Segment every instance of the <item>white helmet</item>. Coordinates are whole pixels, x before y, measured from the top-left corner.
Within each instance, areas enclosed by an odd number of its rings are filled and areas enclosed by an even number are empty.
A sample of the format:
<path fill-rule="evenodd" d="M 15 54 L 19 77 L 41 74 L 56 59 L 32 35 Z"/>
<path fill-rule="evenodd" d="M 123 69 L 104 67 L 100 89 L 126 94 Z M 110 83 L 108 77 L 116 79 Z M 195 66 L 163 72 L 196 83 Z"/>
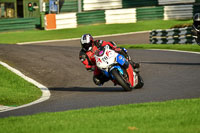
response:
<path fill-rule="evenodd" d="M 81 38 L 81 40 L 80 40 L 82 48 L 87 51 L 89 48 L 90 46 L 91 48 L 94 41 L 93 37 L 89 34 L 84 34 Z"/>

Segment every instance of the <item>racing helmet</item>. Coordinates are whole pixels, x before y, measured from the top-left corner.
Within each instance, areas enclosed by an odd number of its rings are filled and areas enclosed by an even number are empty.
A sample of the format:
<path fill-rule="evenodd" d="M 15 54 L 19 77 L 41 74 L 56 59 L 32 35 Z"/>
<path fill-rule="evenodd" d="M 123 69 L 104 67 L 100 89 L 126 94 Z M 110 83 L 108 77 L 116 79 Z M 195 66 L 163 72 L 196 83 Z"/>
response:
<path fill-rule="evenodd" d="M 193 18 L 193 25 L 194 29 L 198 32 L 200 32 L 200 13 L 196 13 Z"/>
<path fill-rule="evenodd" d="M 92 43 L 93 45 L 94 40 L 92 36 L 93 35 L 88 34 L 84 34 L 83 36 L 82 34 L 81 40 L 80 40 L 82 48 L 87 51 L 91 46 L 92 48 Z"/>

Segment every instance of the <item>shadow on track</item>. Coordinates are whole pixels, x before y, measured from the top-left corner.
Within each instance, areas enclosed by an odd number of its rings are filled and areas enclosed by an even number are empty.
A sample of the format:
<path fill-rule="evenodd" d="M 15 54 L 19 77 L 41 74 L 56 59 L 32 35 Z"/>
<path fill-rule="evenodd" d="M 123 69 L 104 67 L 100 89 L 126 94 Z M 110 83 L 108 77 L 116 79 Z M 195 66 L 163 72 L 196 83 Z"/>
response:
<path fill-rule="evenodd" d="M 50 91 L 72 91 L 77 92 L 75 91 L 80 92 L 126 92 L 122 89 L 124 88 L 118 87 L 95 87 L 91 88 L 87 87 L 73 87 L 67 88 L 57 87 L 59 88 L 55 87 L 49 88 Z"/>

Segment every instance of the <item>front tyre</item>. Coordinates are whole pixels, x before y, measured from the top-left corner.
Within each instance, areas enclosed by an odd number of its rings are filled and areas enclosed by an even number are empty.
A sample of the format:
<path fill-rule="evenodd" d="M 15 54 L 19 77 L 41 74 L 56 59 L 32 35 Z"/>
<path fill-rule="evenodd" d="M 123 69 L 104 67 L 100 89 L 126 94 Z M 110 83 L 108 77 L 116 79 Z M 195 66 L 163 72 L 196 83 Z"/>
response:
<path fill-rule="evenodd" d="M 128 84 L 127 82 L 124 78 L 122 74 L 121 76 L 121 74 L 117 69 L 113 69 L 111 72 L 115 79 L 118 83 L 120 85 L 124 88 L 125 91 L 131 91 L 132 89 L 130 86 L 129 82 Z"/>

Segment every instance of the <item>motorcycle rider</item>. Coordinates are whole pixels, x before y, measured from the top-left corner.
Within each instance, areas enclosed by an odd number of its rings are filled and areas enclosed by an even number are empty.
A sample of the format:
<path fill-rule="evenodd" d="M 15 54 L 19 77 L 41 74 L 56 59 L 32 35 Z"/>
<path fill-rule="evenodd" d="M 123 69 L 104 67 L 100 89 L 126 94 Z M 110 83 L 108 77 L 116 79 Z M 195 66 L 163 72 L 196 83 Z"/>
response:
<path fill-rule="evenodd" d="M 196 41 L 200 46 L 200 13 L 196 13 L 193 18 L 193 22 L 192 29 L 193 27 L 194 36 Z"/>
<path fill-rule="evenodd" d="M 79 54 L 79 58 L 83 64 L 84 64 L 86 69 L 89 71 L 94 71 L 94 73 L 93 80 L 96 85 L 103 85 L 103 83 L 109 80 L 101 71 L 101 70 L 98 69 L 96 65 L 96 61 L 94 55 L 97 50 L 101 47 L 104 47 L 105 45 L 109 45 L 114 51 L 124 56 L 130 62 L 134 69 L 135 69 L 139 68 L 139 64 L 132 61 L 130 57 L 129 55 L 128 57 L 127 50 L 125 48 L 121 48 L 117 47 L 115 43 L 111 41 L 109 42 L 108 42 L 101 40 L 94 40 L 92 36 L 93 35 L 87 34 L 83 34 L 80 41 L 82 48 Z"/>

